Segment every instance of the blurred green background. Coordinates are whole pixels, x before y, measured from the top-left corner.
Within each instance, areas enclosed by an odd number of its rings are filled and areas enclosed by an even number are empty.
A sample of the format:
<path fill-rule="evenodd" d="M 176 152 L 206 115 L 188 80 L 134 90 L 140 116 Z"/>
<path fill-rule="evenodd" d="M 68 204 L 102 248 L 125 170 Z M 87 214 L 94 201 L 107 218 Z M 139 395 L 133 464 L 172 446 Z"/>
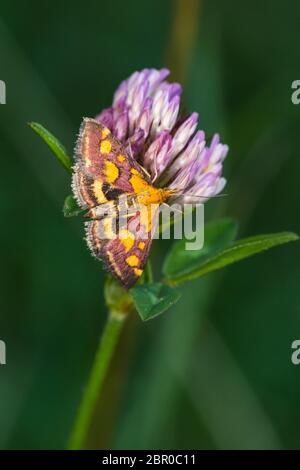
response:
<path fill-rule="evenodd" d="M 0 15 L 0 77 L 7 85 L 7 104 L 0 107 L 1 170 L 0 174 L 1 262 L 1 307 L 0 336 L 7 344 L 7 365 L 0 367 L 0 447 L 4 449 L 64 449 L 106 316 L 103 298 L 103 272 L 100 264 L 91 258 L 84 242 L 82 220 L 63 219 L 61 207 L 64 197 L 70 193 L 70 181 L 44 144 L 25 124 L 29 121 L 39 121 L 72 149 L 82 116 L 93 116 L 110 104 L 116 85 L 134 71 L 147 67 L 171 67 L 173 79 L 185 82 L 184 101 L 187 109 L 200 112 L 200 126 L 210 134 L 219 130 L 223 142 L 231 147 L 224 167 L 229 197 L 209 202 L 206 208 L 207 220 L 223 215 L 239 218 L 241 236 L 287 230 L 300 231 L 299 175 L 300 171 L 299 139 L 300 107 L 291 104 L 291 82 L 300 78 L 299 41 L 300 4 L 297 0 L 279 1 L 197 0 L 141 2 L 137 0 L 106 2 L 100 0 L 83 3 L 79 1 L 21 2 L 2 0 Z M 278 248 L 186 285 L 179 303 L 164 315 L 144 325 L 138 318 L 131 318 L 127 325 L 96 413 L 86 448 L 125 448 L 274 449 L 300 447 L 300 368 L 291 363 L 291 342 L 300 338 L 300 248 L 296 243 Z M 159 263 L 166 247 L 157 241 L 153 249 L 153 265 Z"/>

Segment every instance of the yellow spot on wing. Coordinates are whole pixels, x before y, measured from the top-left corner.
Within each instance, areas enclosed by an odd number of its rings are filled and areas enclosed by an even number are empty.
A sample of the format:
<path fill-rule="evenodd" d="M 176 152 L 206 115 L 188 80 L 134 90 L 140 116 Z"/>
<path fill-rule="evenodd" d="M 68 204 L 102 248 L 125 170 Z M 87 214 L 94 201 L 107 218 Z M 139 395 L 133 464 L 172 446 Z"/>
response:
<path fill-rule="evenodd" d="M 104 194 L 102 190 L 102 182 L 99 180 L 95 180 L 93 184 L 94 193 L 99 204 L 106 203 L 107 201 L 107 199 Z"/>
<path fill-rule="evenodd" d="M 86 155 L 85 158 L 85 163 L 87 167 L 89 167 L 93 164 L 92 163 L 89 157 Z"/>
<path fill-rule="evenodd" d="M 125 159 L 125 156 L 120 154 L 120 155 L 117 156 L 117 159 L 121 162 L 125 161 L 126 157 Z"/>
<path fill-rule="evenodd" d="M 133 247 L 135 239 L 134 235 L 130 231 L 123 229 L 124 230 L 120 230 L 119 235 L 120 240 L 124 247 L 126 252 L 127 252 Z"/>
<path fill-rule="evenodd" d="M 141 275 L 143 271 L 143 270 L 138 268 L 134 268 L 134 271 L 135 275 L 139 277 L 140 275 L 141 277 Z"/>
<path fill-rule="evenodd" d="M 105 166 L 104 173 L 105 171 L 106 181 L 109 183 L 114 183 L 117 178 L 118 178 L 119 174 L 119 170 L 117 166 L 112 162 L 108 160 L 105 161 Z"/>
<path fill-rule="evenodd" d="M 139 242 L 138 247 L 141 251 L 142 250 L 145 248 L 145 243 L 143 242 Z"/>
<path fill-rule="evenodd" d="M 151 232 L 152 228 L 152 222 L 155 216 L 157 210 L 159 206 L 158 204 L 153 204 L 149 205 L 142 205 L 139 210 L 140 214 L 140 224 L 145 227 L 147 233 Z"/>
<path fill-rule="evenodd" d="M 122 274 L 120 270 L 115 261 L 113 253 L 111 251 L 107 251 L 107 255 L 109 259 L 109 261 L 114 271 L 117 275 L 119 277 L 122 279 Z"/>
<path fill-rule="evenodd" d="M 113 223 L 113 219 L 111 218 L 104 218 L 102 222 L 104 233 L 106 239 L 111 240 L 116 238 L 116 235 L 114 231 Z"/>
<path fill-rule="evenodd" d="M 135 175 L 139 175 L 139 172 L 134 168 L 132 168 L 131 171 L 132 174 Z"/>
<path fill-rule="evenodd" d="M 102 139 L 104 139 L 111 133 L 109 129 L 108 128 L 104 128 L 102 131 L 101 135 Z"/>
<path fill-rule="evenodd" d="M 138 266 L 139 262 L 139 258 L 135 255 L 132 255 L 126 258 L 126 262 L 129 266 L 134 267 Z"/>
<path fill-rule="evenodd" d="M 101 141 L 100 145 L 100 149 L 101 153 L 105 153 L 104 154 L 112 152 L 111 151 L 112 145 L 110 141 L 111 140 L 106 139 L 102 141 Z"/>

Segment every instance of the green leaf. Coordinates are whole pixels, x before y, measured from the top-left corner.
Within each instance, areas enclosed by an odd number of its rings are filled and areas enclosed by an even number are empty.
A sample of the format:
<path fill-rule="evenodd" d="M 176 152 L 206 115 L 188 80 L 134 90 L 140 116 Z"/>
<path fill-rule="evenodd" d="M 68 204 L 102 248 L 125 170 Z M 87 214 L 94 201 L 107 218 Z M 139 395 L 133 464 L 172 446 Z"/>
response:
<path fill-rule="evenodd" d="M 186 243 L 192 241 L 187 239 L 180 240 L 174 243 L 164 262 L 163 269 L 164 274 L 169 278 L 177 277 L 195 270 L 196 268 L 200 266 L 210 257 L 231 244 L 235 239 L 237 231 L 237 223 L 231 219 L 226 218 L 206 224 L 204 230 L 204 245 L 202 249 L 196 250 L 186 250 Z"/>
<path fill-rule="evenodd" d="M 40 124 L 32 121 L 29 125 L 44 141 L 49 147 L 53 152 L 59 161 L 64 167 L 67 171 L 71 173 L 72 169 L 72 161 L 67 153 L 65 148 L 55 136 L 54 136 Z"/>
<path fill-rule="evenodd" d="M 170 279 L 170 284 L 175 285 L 202 276 L 210 272 L 218 270 L 226 266 L 263 251 L 267 250 L 271 248 L 291 241 L 295 241 L 299 239 L 297 234 L 289 232 L 280 232 L 282 233 L 272 234 L 260 235 L 247 238 L 236 241 L 232 246 L 220 252 L 206 260 L 201 265 L 185 274 Z"/>
<path fill-rule="evenodd" d="M 77 216 L 85 212 L 86 210 L 79 207 L 76 200 L 72 195 L 68 195 L 65 200 L 64 202 L 63 209 L 63 213 L 65 217 L 70 217 Z"/>
<path fill-rule="evenodd" d="M 159 315 L 169 308 L 179 300 L 181 294 L 176 290 L 166 285 L 158 283 L 139 285 L 131 289 L 131 291 L 135 306 L 139 314 L 143 321 L 149 320 Z"/>

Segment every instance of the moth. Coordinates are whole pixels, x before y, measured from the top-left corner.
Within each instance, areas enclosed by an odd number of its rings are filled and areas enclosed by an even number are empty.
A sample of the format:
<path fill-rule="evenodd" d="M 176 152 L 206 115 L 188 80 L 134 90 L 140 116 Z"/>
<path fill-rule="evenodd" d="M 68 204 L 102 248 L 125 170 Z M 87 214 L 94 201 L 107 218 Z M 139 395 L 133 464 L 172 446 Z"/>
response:
<path fill-rule="evenodd" d="M 155 188 L 152 183 L 150 177 L 131 155 L 121 142 L 117 140 L 108 128 L 91 118 L 84 118 L 80 128 L 79 135 L 75 151 L 75 162 L 72 183 L 73 193 L 78 203 L 83 209 L 87 209 L 86 216 L 90 219 L 85 223 L 87 243 L 93 255 L 104 262 L 106 269 L 127 289 L 131 288 L 138 280 L 142 274 L 147 260 L 157 219 L 158 209 L 161 204 L 170 198 L 175 191 L 167 188 Z"/>

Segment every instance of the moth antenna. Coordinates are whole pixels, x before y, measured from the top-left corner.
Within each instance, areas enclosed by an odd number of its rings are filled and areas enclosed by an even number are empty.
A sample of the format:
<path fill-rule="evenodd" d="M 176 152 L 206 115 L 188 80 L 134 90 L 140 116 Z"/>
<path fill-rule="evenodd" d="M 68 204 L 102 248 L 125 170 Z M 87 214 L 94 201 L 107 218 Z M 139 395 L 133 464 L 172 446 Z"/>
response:
<path fill-rule="evenodd" d="M 216 198 L 225 197 L 229 195 L 224 193 L 223 194 L 213 195 L 208 195 L 202 194 L 204 195 L 196 194 L 186 193 L 183 191 L 181 192 L 177 192 L 177 194 L 183 194 L 183 195 L 195 197 L 200 198 Z"/>
<path fill-rule="evenodd" d="M 132 151 L 131 142 L 129 141 L 127 146 L 128 150 L 129 153 L 131 158 L 134 159 Z"/>
<path fill-rule="evenodd" d="M 155 158 L 154 161 L 154 172 L 155 172 L 154 176 L 151 181 L 153 183 L 156 179 L 158 175 L 157 166 L 157 162 Z"/>

